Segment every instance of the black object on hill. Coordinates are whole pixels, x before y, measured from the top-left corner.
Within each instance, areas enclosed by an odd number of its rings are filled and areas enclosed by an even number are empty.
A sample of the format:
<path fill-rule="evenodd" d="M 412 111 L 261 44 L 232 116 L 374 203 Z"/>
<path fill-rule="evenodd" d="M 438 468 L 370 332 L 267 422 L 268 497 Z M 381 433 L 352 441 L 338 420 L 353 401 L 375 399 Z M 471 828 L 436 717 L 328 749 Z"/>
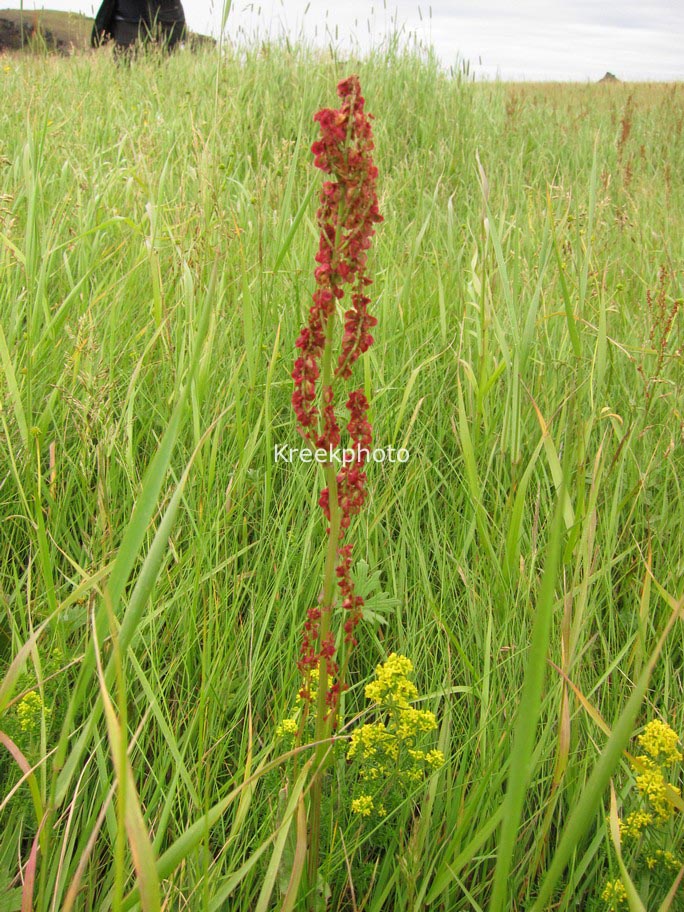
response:
<path fill-rule="evenodd" d="M 0 9 L 0 53 L 34 49 L 66 55 L 75 51 L 80 52 L 89 47 L 94 22 L 92 17 L 76 13 L 46 10 L 33 11 L 7 10 Z M 215 46 L 216 42 L 212 37 L 189 31 L 186 44 L 194 50 L 207 46 Z"/>
<path fill-rule="evenodd" d="M 118 49 L 123 50 L 129 49 L 138 44 L 159 43 L 168 49 L 172 48 L 186 37 L 186 29 L 185 16 L 181 0 L 103 0 L 96 16 L 91 38 L 92 47 L 98 47 L 113 38 Z"/>

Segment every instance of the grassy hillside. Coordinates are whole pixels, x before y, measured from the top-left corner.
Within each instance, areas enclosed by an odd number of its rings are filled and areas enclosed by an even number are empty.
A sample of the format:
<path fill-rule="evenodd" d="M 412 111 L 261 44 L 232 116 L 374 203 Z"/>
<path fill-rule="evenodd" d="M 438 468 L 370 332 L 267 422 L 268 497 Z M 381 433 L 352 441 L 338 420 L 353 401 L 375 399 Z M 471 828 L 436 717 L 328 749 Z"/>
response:
<path fill-rule="evenodd" d="M 0 10 L 0 51 L 17 50 L 24 47 L 53 50 L 68 53 L 89 48 L 93 24 L 93 18 L 78 13 L 44 10 L 34 11 Z M 215 41 L 211 37 L 196 33 L 191 33 L 190 42 L 192 46 L 212 45 Z"/>
<path fill-rule="evenodd" d="M 374 121 L 382 222 L 370 255 L 375 342 L 355 374 L 370 399 L 375 445 L 407 447 L 409 462 L 369 466 L 369 501 L 351 529 L 357 585 L 368 601 L 343 705 L 342 742 L 355 729 L 374 666 L 394 650 L 412 658 L 422 708 L 435 712 L 444 766 L 397 800 L 386 817 L 353 815 L 356 769 L 338 752 L 325 784 L 320 882 L 329 910 L 599 910 L 606 883 L 633 883 L 647 909 L 681 908 L 676 879 L 684 852 L 682 802 L 671 788 L 642 840 L 623 836 L 620 861 L 608 823 L 611 776 L 618 818 L 647 805 L 627 756 L 645 753 L 635 737 L 655 718 L 683 733 L 684 399 L 682 288 L 684 252 L 684 91 L 681 85 L 477 85 L 443 74 L 432 62 L 390 51 L 360 61 L 267 46 L 237 55 L 177 56 L 119 67 L 106 56 L 2 60 L 0 126 L 0 686 L 0 905 L 7 909 L 121 910 L 142 908 L 279 910 L 303 849 L 297 789 L 307 789 L 305 747 L 295 776 L 275 729 L 292 711 L 301 682 L 296 666 L 304 617 L 320 591 L 326 523 L 317 504 L 322 481 L 317 466 L 274 461 L 275 445 L 300 445 L 290 404 L 295 341 L 312 300 L 319 173 L 312 167 L 313 112 L 336 103 L 336 81 L 357 71 Z M 681 785 L 681 763 L 667 771 Z"/>
<path fill-rule="evenodd" d="M 28 10 L 0 10 L 0 49 L 16 49 L 17 37 L 21 46 L 22 27 L 27 40 L 34 33 L 41 33 L 45 36 L 48 47 L 85 49 L 89 44 L 94 19 L 78 13 L 43 10 L 38 11 Z M 11 35 L 12 43 L 8 42 Z M 11 29 L 7 27 L 8 22 Z"/>

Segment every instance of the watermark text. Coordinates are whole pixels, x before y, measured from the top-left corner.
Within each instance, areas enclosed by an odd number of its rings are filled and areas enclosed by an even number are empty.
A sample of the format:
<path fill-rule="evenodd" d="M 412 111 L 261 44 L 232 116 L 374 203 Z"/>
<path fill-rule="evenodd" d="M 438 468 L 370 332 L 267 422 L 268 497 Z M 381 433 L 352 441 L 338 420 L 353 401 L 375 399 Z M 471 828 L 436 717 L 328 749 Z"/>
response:
<path fill-rule="evenodd" d="M 300 462 L 305 463 L 332 464 L 336 463 L 343 466 L 359 463 L 375 462 L 380 463 L 407 463 L 410 457 L 410 451 L 403 447 L 397 448 L 391 445 L 383 448 L 378 447 L 372 449 L 358 445 L 354 447 L 332 447 L 324 448 L 294 447 L 284 444 L 275 444 L 274 449 L 274 461 L 287 463 Z"/>

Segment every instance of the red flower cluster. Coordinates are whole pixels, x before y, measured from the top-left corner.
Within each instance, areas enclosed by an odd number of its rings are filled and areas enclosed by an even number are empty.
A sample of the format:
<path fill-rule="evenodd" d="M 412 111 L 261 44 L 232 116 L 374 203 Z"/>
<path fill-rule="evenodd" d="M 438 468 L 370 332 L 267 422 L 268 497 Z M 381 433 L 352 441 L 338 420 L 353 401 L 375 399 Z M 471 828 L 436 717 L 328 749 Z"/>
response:
<path fill-rule="evenodd" d="M 292 401 L 300 433 L 319 448 L 338 447 L 342 440 L 335 410 L 335 382 L 350 379 L 354 363 L 373 343 L 371 331 L 378 321 L 367 312 L 370 299 L 365 291 L 372 282 L 366 273 L 367 259 L 375 224 L 381 221 L 376 190 L 377 169 L 372 161 L 373 142 L 370 116 L 365 113 L 358 77 L 351 76 L 336 87 L 342 101 L 340 109 L 322 109 L 314 117 L 320 128 L 320 139 L 313 144 L 314 165 L 333 178 L 322 183 L 317 217 L 320 233 L 314 276 L 316 285 L 307 323 L 295 342 L 299 352 L 293 371 L 294 389 Z M 367 418 L 368 402 L 362 390 L 351 392 L 345 405 L 350 416 L 346 428 L 355 452 L 362 455 L 342 467 L 336 478 L 337 502 L 340 512 L 340 537 L 344 535 L 353 515 L 359 514 L 366 497 L 364 463 L 372 441 L 372 430 Z M 308 682 L 311 670 L 324 658 L 331 684 L 325 698 L 332 711 L 345 684 L 335 679 L 339 671 L 335 658 L 334 637 L 330 633 L 321 640 L 320 613 L 333 609 L 331 604 L 309 609 L 298 666 Z M 355 594 L 351 573 L 351 544 L 338 548 L 337 580 L 347 617 L 344 625 L 345 641 L 351 648 L 357 643 L 353 632 L 360 619 L 363 599 Z M 333 344 L 337 302 L 345 297 L 345 286 L 351 286 L 351 306 L 345 311 L 340 350 L 334 369 L 329 359 L 329 378 L 320 389 L 324 352 Z M 330 493 L 328 487 L 322 491 L 318 502 L 330 522 Z M 303 699 L 309 696 L 306 684 L 301 693 Z"/>
<path fill-rule="evenodd" d="M 343 598 L 342 606 L 347 613 L 347 618 L 344 624 L 345 642 L 351 646 L 357 645 L 357 641 L 354 635 L 354 631 L 361 618 L 364 601 L 361 596 L 355 594 L 354 586 L 350 571 L 352 563 L 351 556 L 353 545 L 348 543 L 338 551 L 341 561 L 335 570 L 338 578 L 338 585 Z"/>
<path fill-rule="evenodd" d="M 312 669 L 318 666 L 319 654 L 317 649 L 317 645 L 319 634 L 319 623 L 321 615 L 321 610 L 317 607 L 308 608 L 307 615 L 307 620 L 305 621 L 299 660 L 298 665 L 299 670 L 305 675 L 309 675 Z M 302 691 L 299 695 L 303 698 L 308 698 L 309 694 Z"/>
<path fill-rule="evenodd" d="M 360 457 L 343 466 L 337 476 L 338 502 L 342 512 L 341 525 L 343 532 L 349 527 L 352 515 L 358 514 L 363 506 L 366 494 L 365 490 L 366 474 L 360 467 L 366 462 L 366 452 L 372 445 L 372 429 L 367 419 L 368 402 L 362 391 L 358 390 L 351 393 L 347 402 L 350 418 L 347 428 L 353 444 L 353 450 Z"/>
<path fill-rule="evenodd" d="M 372 281 L 366 274 L 367 254 L 376 223 L 381 222 L 376 189 L 377 169 L 372 159 L 373 144 L 370 117 L 366 113 L 357 75 L 339 83 L 337 91 L 343 102 L 339 110 L 323 109 L 313 117 L 320 127 L 321 137 L 312 147 L 316 166 L 337 180 L 323 182 L 317 215 L 320 233 L 315 272 L 316 287 L 307 325 L 302 330 L 296 342 L 301 354 L 295 361 L 293 376 L 295 386 L 292 402 L 300 429 L 304 436 L 322 447 L 332 443 L 326 436 L 326 425 L 316 434 L 314 429 L 319 415 L 317 404 L 317 382 L 320 376 L 320 360 L 325 346 L 328 323 L 335 313 L 335 302 L 344 298 L 344 284 L 352 285 L 351 306 L 345 313 L 345 327 L 335 377 L 350 378 L 352 365 L 374 342 L 370 332 L 378 321 L 366 311 L 371 299 L 363 291 Z"/>

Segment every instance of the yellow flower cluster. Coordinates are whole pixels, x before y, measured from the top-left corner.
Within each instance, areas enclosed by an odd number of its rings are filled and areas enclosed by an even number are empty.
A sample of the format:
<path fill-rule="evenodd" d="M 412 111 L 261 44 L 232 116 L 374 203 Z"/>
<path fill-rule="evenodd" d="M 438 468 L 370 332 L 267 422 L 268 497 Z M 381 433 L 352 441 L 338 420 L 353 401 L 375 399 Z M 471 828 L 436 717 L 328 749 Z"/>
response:
<path fill-rule="evenodd" d="M 283 719 L 278 723 L 275 729 L 275 735 L 277 739 L 289 740 L 292 741 L 296 736 L 299 730 L 300 722 L 301 708 L 304 702 L 298 693 L 295 703 L 295 707 L 291 716 Z M 308 683 L 310 698 L 306 703 L 316 704 L 318 692 L 319 669 L 315 668 L 310 671 Z"/>
<path fill-rule="evenodd" d="M 375 670 L 376 680 L 366 686 L 365 691 L 366 699 L 378 705 L 385 705 L 389 708 L 408 709 L 411 701 L 417 699 L 418 695 L 416 687 L 407 677 L 413 670 L 413 664 L 407 657 L 392 653 L 384 663 L 380 663 Z"/>
<path fill-rule="evenodd" d="M 651 806 L 655 815 L 655 822 L 665 823 L 672 816 L 672 805 L 667 796 L 667 786 L 679 795 L 679 789 L 668 783 L 665 773 L 668 766 L 682 760 L 682 754 L 678 747 L 679 740 L 677 734 L 667 724 L 657 720 L 653 720 L 645 726 L 644 730 L 637 740 L 645 753 L 638 756 L 634 765 L 636 775 L 635 779 L 637 788 Z"/>
<path fill-rule="evenodd" d="M 620 823 L 620 833 L 624 839 L 642 840 L 641 844 L 648 848 L 650 854 L 632 859 L 652 871 L 657 868 L 678 871 L 682 862 L 669 850 L 653 847 L 667 837 L 667 831 L 664 827 L 672 818 L 674 811 L 670 791 L 679 794 L 679 789 L 671 784 L 670 766 L 682 760 L 678 736 L 668 725 L 658 720 L 648 723 L 637 739 L 643 753 L 632 760 L 636 786 L 641 798 L 642 807 L 629 813 Z M 607 883 L 603 895 L 610 908 L 616 910 L 626 898 L 622 884 L 617 881 Z"/>
<path fill-rule="evenodd" d="M 605 886 L 601 897 L 608 905 L 611 910 L 615 912 L 624 906 L 627 900 L 627 893 L 623 883 L 619 879 L 612 882 L 608 881 Z"/>
<path fill-rule="evenodd" d="M 372 797 L 369 795 L 364 794 L 353 800 L 351 806 L 353 812 L 361 816 L 369 816 L 372 812 L 374 805 Z"/>
<path fill-rule="evenodd" d="M 284 738 L 293 737 L 296 735 L 298 728 L 298 723 L 296 718 L 286 718 L 279 723 L 276 728 L 276 736 L 279 738 Z"/>
<path fill-rule="evenodd" d="M 350 744 L 347 754 L 349 760 L 360 754 L 367 759 L 378 757 L 384 757 L 396 761 L 399 754 L 399 743 L 393 733 L 388 730 L 382 721 L 364 725 L 356 729 L 351 737 Z M 390 772 L 384 765 L 379 772 L 384 773 Z"/>
<path fill-rule="evenodd" d="M 645 811 L 639 810 L 631 813 L 623 820 L 620 823 L 620 833 L 623 838 L 631 838 L 635 839 L 639 838 L 643 829 L 653 824 L 654 820 L 652 815 Z"/>
<path fill-rule="evenodd" d="M 31 689 L 22 699 L 17 706 L 16 712 L 20 727 L 23 732 L 33 732 L 39 730 L 41 715 L 43 708 L 43 702 L 38 692 Z"/>
<path fill-rule="evenodd" d="M 441 751 L 434 749 L 426 752 L 418 750 L 409 749 L 408 752 L 412 759 L 417 762 L 426 764 L 434 770 L 438 770 L 444 764 L 445 760 L 443 753 Z"/>
<path fill-rule="evenodd" d="M 347 754 L 349 760 L 358 760 L 360 764 L 359 778 L 366 784 L 374 783 L 373 793 L 385 786 L 400 785 L 405 786 L 418 783 L 424 779 L 426 774 L 439 769 L 446 762 L 443 753 L 436 749 L 425 751 L 418 746 L 423 737 L 438 728 L 435 714 L 429 711 L 416 709 L 409 704 L 419 696 L 416 687 L 407 677 L 414 667 L 407 657 L 392 653 L 385 662 L 377 666 L 374 681 L 366 686 L 365 695 L 375 706 L 384 719 L 361 726 L 353 732 Z M 387 814 L 384 805 L 375 797 L 364 790 L 363 794 L 352 801 L 351 808 L 356 815 L 368 816 L 374 811 L 379 817 Z"/>
<path fill-rule="evenodd" d="M 674 730 L 660 720 L 653 720 L 645 726 L 643 733 L 637 739 L 642 748 L 651 759 L 660 765 L 668 765 L 674 763 L 681 762 L 683 758 L 682 752 L 678 748 L 679 738 Z"/>
<path fill-rule="evenodd" d="M 318 695 L 319 667 L 315 667 L 310 670 L 308 677 L 308 682 L 309 696 L 308 701 L 311 705 L 315 705 L 317 701 Z M 297 705 L 301 705 L 303 701 L 301 696 L 298 693 L 296 700 Z"/>
<path fill-rule="evenodd" d="M 661 768 L 647 756 L 643 755 L 636 759 L 643 765 L 642 770 L 635 778 L 637 788 L 653 808 L 656 821 L 661 823 L 667 821 L 671 815 L 672 807 L 667 798 L 666 781 Z"/>
<path fill-rule="evenodd" d="M 433 713 L 429 711 L 413 709 L 409 707 L 401 711 L 399 724 L 397 725 L 396 735 L 399 740 L 407 743 L 414 743 L 419 736 L 430 732 L 436 729 L 437 725 L 435 717 Z"/>
<path fill-rule="evenodd" d="M 681 868 L 681 863 L 671 851 L 667 850 L 657 849 L 654 854 L 647 857 L 645 862 L 650 870 L 655 869 L 659 864 L 672 871 L 677 871 Z"/>

